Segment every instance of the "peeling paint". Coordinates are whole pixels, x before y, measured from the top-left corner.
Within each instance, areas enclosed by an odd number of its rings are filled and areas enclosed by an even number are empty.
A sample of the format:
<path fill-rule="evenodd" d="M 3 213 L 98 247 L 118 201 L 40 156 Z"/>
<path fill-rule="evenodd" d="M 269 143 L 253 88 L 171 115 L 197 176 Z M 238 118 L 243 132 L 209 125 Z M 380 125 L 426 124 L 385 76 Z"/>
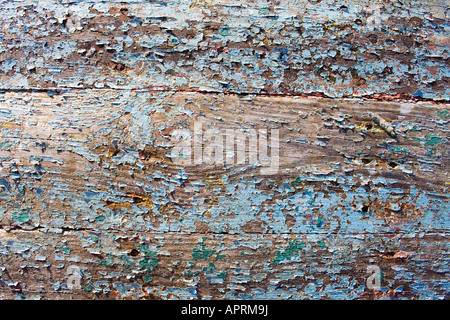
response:
<path fill-rule="evenodd" d="M 224 0 L 208 1 L 60 2 L 3 1 L 1 5 L 0 60 L 0 299 L 37 299 L 395 299 L 448 299 L 449 249 L 449 169 L 448 6 L 445 1 L 411 1 L 402 4 L 383 1 L 242 1 Z M 181 164 L 173 161 L 173 149 L 199 122 L 225 136 L 226 130 L 279 130 L 279 171 L 272 175 L 261 174 L 259 163 L 210 164 L 193 161 Z M 377 265 L 383 273 L 380 289 L 367 288 L 368 265 Z M 71 269 L 77 270 L 81 288 L 68 286 Z"/>

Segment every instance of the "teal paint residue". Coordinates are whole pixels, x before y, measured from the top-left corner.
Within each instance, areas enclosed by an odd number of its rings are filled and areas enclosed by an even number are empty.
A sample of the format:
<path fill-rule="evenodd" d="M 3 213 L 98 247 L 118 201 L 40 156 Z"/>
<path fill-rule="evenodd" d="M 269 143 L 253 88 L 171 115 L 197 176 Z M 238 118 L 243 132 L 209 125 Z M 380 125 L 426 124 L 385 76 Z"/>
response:
<path fill-rule="evenodd" d="M 158 265 L 158 260 L 155 258 L 157 257 L 145 257 L 139 262 L 140 266 L 145 267 L 147 271 L 151 271 L 155 267 Z"/>
<path fill-rule="evenodd" d="M 132 262 L 127 256 L 124 255 L 119 257 L 122 260 L 126 262 L 124 263 L 128 264 L 123 267 L 128 270 L 132 269 L 133 260 Z"/>
<path fill-rule="evenodd" d="M 197 275 L 201 273 L 202 272 L 198 271 L 185 270 L 183 274 L 188 277 L 196 276 Z"/>
<path fill-rule="evenodd" d="M 219 33 L 223 36 L 228 36 L 230 33 L 230 27 L 227 25 L 222 26 L 219 30 Z"/>
<path fill-rule="evenodd" d="M 95 248 L 101 248 L 102 246 L 100 239 L 98 237 L 91 235 L 90 238 L 91 241 L 93 241 L 93 243 L 96 243 Z"/>
<path fill-rule="evenodd" d="M 426 142 L 425 140 L 424 144 L 425 146 L 438 144 L 442 142 L 442 140 L 439 135 L 431 134 L 433 135 L 425 135 Z"/>
<path fill-rule="evenodd" d="M 10 151 L 10 149 L 12 145 L 11 143 L 7 142 L 0 142 L 0 150 L 9 151 Z"/>
<path fill-rule="evenodd" d="M 319 216 L 317 219 L 316 224 L 316 226 L 320 228 L 323 224 L 323 218 Z"/>
<path fill-rule="evenodd" d="M 29 158 L 29 162 L 32 164 L 35 164 L 40 165 L 40 163 L 41 163 L 43 159 L 39 157 L 32 155 L 34 156 L 30 156 Z"/>
<path fill-rule="evenodd" d="M 434 152 L 436 149 L 435 147 L 428 147 L 427 149 L 427 153 L 426 155 L 430 157 L 432 157 Z"/>
<path fill-rule="evenodd" d="M 297 255 L 298 255 L 301 250 L 306 247 L 306 244 L 302 241 L 300 241 L 296 239 L 297 240 L 291 241 L 289 243 L 288 248 L 285 249 L 281 251 L 277 251 L 276 256 L 273 260 L 273 263 L 278 264 L 286 260 L 288 260 Z"/>
<path fill-rule="evenodd" d="M 112 255 L 111 254 L 107 254 L 107 257 L 105 259 L 101 259 L 101 261 L 97 264 L 100 264 L 106 267 L 110 267 L 114 264 L 114 260 Z"/>
<path fill-rule="evenodd" d="M 437 111 L 437 115 L 438 115 L 443 118 L 450 118 L 450 112 L 447 110 L 443 110 L 441 111 Z"/>
<path fill-rule="evenodd" d="M 98 216 L 94 219 L 98 222 L 100 222 L 105 220 L 105 216 L 101 215 L 99 216 Z"/>
<path fill-rule="evenodd" d="M 202 242 L 199 243 L 193 250 L 192 256 L 194 259 L 195 260 L 204 259 L 202 260 L 206 260 L 213 254 L 217 252 L 215 250 L 206 248 L 206 244 L 203 242 L 207 239 L 206 238 L 202 238 Z"/>
<path fill-rule="evenodd" d="M 71 248 L 67 246 L 64 246 L 59 248 L 64 254 L 71 254 L 69 253 L 73 250 Z"/>
<path fill-rule="evenodd" d="M 269 14 L 269 7 L 265 6 L 267 7 L 262 7 L 258 12 L 259 15 L 263 15 L 264 16 Z"/>
<path fill-rule="evenodd" d="M 389 150 L 391 153 L 395 152 L 408 154 L 409 152 L 407 148 L 403 146 L 389 146 Z"/>
<path fill-rule="evenodd" d="M 225 255 L 222 255 L 217 252 L 216 251 L 216 256 L 215 260 L 225 260 Z"/>
<path fill-rule="evenodd" d="M 89 286 L 83 286 L 82 289 L 87 292 L 91 292 L 93 288 L 91 285 L 87 285 Z"/>
<path fill-rule="evenodd" d="M 325 249 L 326 247 L 326 245 L 324 241 L 318 241 L 317 244 L 322 248 L 320 249 Z"/>
<path fill-rule="evenodd" d="M 223 280 L 224 281 L 225 281 L 227 273 L 225 272 L 227 271 L 223 271 L 221 272 L 217 275 L 217 276 Z"/>
<path fill-rule="evenodd" d="M 31 220 L 30 216 L 29 215 L 27 212 L 23 212 L 17 213 L 19 212 L 13 212 L 12 215 L 13 218 L 20 223 L 25 223 Z"/>
<path fill-rule="evenodd" d="M 145 256 L 139 262 L 140 266 L 145 268 L 147 272 L 149 272 L 153 270 L 158 264 L 157 254 L 148 247 L 146 246 L 138 246 L 140 247 L 135 247 Z"/>

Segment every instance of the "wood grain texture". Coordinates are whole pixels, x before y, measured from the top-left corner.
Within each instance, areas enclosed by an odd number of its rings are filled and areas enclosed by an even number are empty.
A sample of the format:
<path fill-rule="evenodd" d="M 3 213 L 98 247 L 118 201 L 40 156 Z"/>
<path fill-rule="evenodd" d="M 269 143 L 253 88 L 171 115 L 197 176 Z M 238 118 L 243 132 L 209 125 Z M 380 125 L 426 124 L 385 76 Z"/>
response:
<path fill-rule="evenodd" d="M 332 97 L 367 96 L 388 95 L 448 100 L 448 3 L 443 0 L 398 2 L 367 0 L 361 1 L 345 0 L 311 1 L 305 0 L 283 1 L 173 1 L 70 2 L 2 1 L 2 45 L 0 56 L 3 62 L 1 79 L 3 88 L 84 88 L 201 90 L 239 93 L 306 94 L 317 93 Z"/>
<path fill-rule="evenodd" d="M 409 1 L 401 3 L 382 1 L 220 1 L 27 2 L 1 1 L 0 68 L 0 299 L 445 299 L 449 293 L 449 203 L 448 6 L 445 1 Z M 278 134 L 279 164 L 275 173 L 264 174 L 261 163 L 177 162 L 173 154 L 183 132 L 192 133 L 200 123 L 204 136 L 209 130 L 225 141 L 229 132 Z M 377 265 L 382 272 L 381 287 L 369 289 L 367 267 Z M 80 280 L 80 288 L 67 286 L 74 273 Z"/>

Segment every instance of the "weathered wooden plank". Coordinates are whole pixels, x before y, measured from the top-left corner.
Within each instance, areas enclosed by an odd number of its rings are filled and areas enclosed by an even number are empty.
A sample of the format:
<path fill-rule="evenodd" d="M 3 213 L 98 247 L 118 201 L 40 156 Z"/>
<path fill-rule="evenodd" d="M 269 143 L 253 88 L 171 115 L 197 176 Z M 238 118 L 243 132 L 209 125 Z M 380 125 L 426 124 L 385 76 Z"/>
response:
<path fill-rule="evenodd" d="M 306 0 L 284 1 L 174 1 L 91 2 L 3 1 L 1 5 L 2 18 L 0 59 L 3 61 L 0 74 L 3 88 L 102 88 L 202 90 L 239 93 L 248 92 L 286 94 L 304 94 L 319 93 L 329 97 L 398 96 L 448 100 L 448 4 L 445 0 L 396 2 L 367 0 L 362 1 L 344 0 L 310 1 Z"/>
<path fill-rule="evenodd" d="M 0 298 L 57 299 L 374 299 L 382 298 L 443 299 L 449 295 L 449 180 L 448 3 L 436 0 L 403 2 L 330 0 L 316 1 L 79 1 L 73 2 L 1 1 L 0 6 L 0 205 Z M 370 282 L 371 269 L 383 273 L 379 284 Z"/>
<path fill-rule="evenodd" d="M 122 92 L 103 90 L 83 90 L 50 96 L 46 93 L 8 92 L 2 96 L 7 106 L 2 113 L 2 223 L 3 263 L 12 279 L 27 277 L 28 263 L 37 268 L 46 284 L 23 280 L 34 289 L 15 287 L 9 290 L 26 296 L 57 297 L 79 296 L 87 298 L 103 292 L 100 297 L 197 298 L 238 298 L 246 295 L 261 298 L 374 298 L 374 291 L 362 287 L 367 264 L 377 263 L 390 278 L 385 278 L 385 294 L 392 295 L 395 288 L 403 286 L 395 296 L 440 298 L 446 295 L 445 274 L 448 270 L 448 167 L 447 104 L 287 98 L 181 93 Z M 169 156 L 177 142 L 174 131 L 191 128 L 201 119 L 204 131 L 209 127 L 221 129 L 266 129 L 279 131 L 279 169 L 269 176 L 251 163 L 224 166 L 208 163 L 178 164 Z M 70 265 L 82 268 L 84 291 L 68 291 L 66 282 Z M 367 113 L 376 114 L 390 124 L 395 124 L 395 139 Z M 48 282 L 42 264 L 55 275 Z M 402 279 L 414 272 L 416 283 Z M 342 281 L 349 281 L 352 287 L 335 286 Z M 267 286 L 256 285 L 256 279 L 265 280 Z M 242 271 L 242 264 L 248 265 L 249 271 Z"/>
<path fill-rule="evenodd" d="M 231 299 L 348 299 L 400 298 L 443 299 L 448 292 L 448 242 L 445 235 L 426 233 L 410 236 L 400 236 L 393 234 L 367 234 L 356 236 L 316 234 L 306 234 L 302 236 L 247 233 L 243 235 L 200 233 L 184 234 L 176 232 L 160 234 L 142 232 L 100 231 L 68 231 L 62 234 L 18 230 L 8 233 L 1 230 L 1 240 L 8 239 L 8 243 L 2 247 L 5 256 L 2 280 L 9 285 L 1 288 L 2 298 L 13 298 L 20 295 L 30 298 L 70 299 L 74 297 L 86 299 L 210 299 L 226 298 Z M 367 265 L 377 264 L 383 272 L 383 290 L 377 291 L 367 289 Z M 82 276 L 80 289 L 67 289 L 69 265 L 78 267 Z"/>

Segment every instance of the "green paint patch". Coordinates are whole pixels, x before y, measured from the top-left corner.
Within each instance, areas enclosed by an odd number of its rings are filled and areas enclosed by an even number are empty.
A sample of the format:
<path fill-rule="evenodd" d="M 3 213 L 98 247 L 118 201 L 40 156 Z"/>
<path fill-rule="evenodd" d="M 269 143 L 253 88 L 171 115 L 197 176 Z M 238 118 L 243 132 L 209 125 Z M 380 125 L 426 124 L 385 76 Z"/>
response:
<path fill-rule="evenodd" d="M 225 260 L 225 255 L 222 255 L 217 252 L 216 251 L 216 256 L 215 260 Z"/>
<path fill-rule="evenodd" d="M 105 216 L 101 215 L 99 216 L 98 216 L 94 219 L 98 222 L 100 222 L 105 220 Z"/>
<path fill-rule="evenodd" d="M 431 135 L 425 135 L 425 140 L 424 144 L 425 146 L 438 144 L 443 142 L 439 135 L 435 135 L 433 134 Z"/>
<path fill-rule="evenodd" d="M 195 247 L 193 250 L 192 256 L 194 259 L 195 260 L 202 259 L 207 260 L 211 255 L 215 253 L 215 250 L 211 249 L 208 249 L 204 247 L 204 244 L 201 244 L 200 247 Z"/>
<path fill-rule="evenodd" d="M 147 275 L 144 276 L 144 281 L 147 283 L 151 282 L 153 280 L 151 276 Z"/>
<path fill-rule="evenodd" d="M 224 282 L 227 274 L 226 271 L 223 271 L 219 272 L 218 269 L 217 271 L 213 262 L 210 262 L 208 266 L 209 267 L 203 267 L 201 271 L 206 272 L 211 275 L 211 274 L 216 276 L 218 278 L 222 279 Z"/>
<path fill-rule="evenodd" d="M 12 145 L 11 143 L 4 141 L 6 142 L 0 142 L 0 150 L 9 151 L 10 151 L 10 149 Z"/>
<path fill-rule="evenodd" d="M 320 215 L 317 219 L 316 224 L 316 226 L 320 228 L 323 224 L 323 219 Z"/>
<path fill-rule="evenodd" d="M 111 267 L 113 265 L 114 261 L 113 256 L 111 254 L 107 254 L 107 257 L 106 258 L 101 260 L 99 263 L 100 264 L 106 267 Z"/>
<path fill-rule="evenodd" d="M 224 282 L 227 274 L 224 270 L 220 271 L 216 269 L 216 266 L 214 262 L 210 261 L 207 266 L 201 266 L 197 265 L 197 270 L 191 270 L 189 269 L 196 266 L 196 262 L 187 262 L 186 267 L 183 274 L 188 277 L 195 276 L 199 276 L 197 275 L 203 274 L 207 277 L 208 281 L 217 281 L 213 279 L 219 278 Z M 213 252 L 209 249 L 207 249 L 203 246 L 205 238 L 204 237 L 197 247 L 198 251 L 194 252 L 193 256 L 195 256 L 195 253 L 202 257 L 198 259 L 204 259 L 213 255 L 211 254 L 217 254 L 215 261 L 218 259 L 217 256 L 221 256 L 216 253 L 218 252 Z M 205 252 L 205 249 L 207 250 L 205 255 L 201 254 L 200 251 Z"/>
<path fill-rule="evenodd" d="M 184 275 L 188 277 L 195 276 L 201 273 L 202 272 L 198 271 L 185 270 L 184 273 Z"/>
<path fill-rule="evenodd" d="M 409 151 L 406 147 L 402 146 L 391 146 L 390 148 L 389 146 L 389 150 L 392 154 L 392 152 L 403 153 L 408 154 L 409 152 Z"/>
<path fill-rule="evenodd" d="M 443 118 L 450 118 L 450 112 L 447 110 L 443 110 L 441 111 L 437 111 L 437 115 L 438 115 Z"/>
<path fill-rule="evenodd" d="M 228 36 L 230 33 L 230 27 L 227 25 L 222 26 L 219 30 L 219 33 L 223 36 Z"/>
<path fill-rule="evenodd" d="M 299 253 L 302 249 L 306 247 L 306 244 L 302 241 L 300 241 L 296 239 L 297 240 L 291 241 L 290 241 L 287 248 L 281 251 L 277 251 L 276 256 L 273 260 L 273 263 L 278 264 L 280 264 L 282 261 L 289 260 L 293 257 L 299 254 Z"/>
<path fill-rule="evenodd" d="M 93 288 L 91 285 L 86 286 L 82 287 L 83 290 L 87 292 L 91 292 Z"/>
<path fill-rule="evenodd" d="M 95 244 L 96 242 L 95 248 L 102 248 L 102 245 L 100 239 L 98 237 L 91 235 L 90 238 Z"/>
<path fill-rule="evenodd" d="M 141 267 L 145 267 L 147 271 L 151 271 L 155 267 L 158 265 L 158 260 L 155 258 L 157 257 L 144 257 L 139 263 Z"/>
<path fill-rule="evenodd" d="M 221 272 L 217 275 L 217 276 L 223 280 L 224 281 L 225 281 L 227 273 L 225 272 L 227 271 L 223 271 Z"/>
<path fill-rule="evenodd" d="M 122 259 L 124 261 L 128 264 L 133 264 L 133 260 L 132 262 L 127 256 L 123 255 L 119 257 L 121 258 L 119 259 Z"/>
<path fill-rule="evenodd" d="M 40 163 L 41 163 L 43 159 L 39 157 L 32 155 L 34 156 L 30 156 L 29 161 L 31 164 L 35 164 L 40 165 Z"/>
<path fill-rule="evenodd" d="M 301 178 L 299 177 L 298 176 L 295 180 L 291 181 L 291 185 L 295 185 L 301 182 Z"/>
<path fill-rule="evenodd" d="M 265 6 L 265 7 L 260 8 L 258 12 L 260 14 L 258 15 L 262 15 L 264 16 L 269 14 L 269 7 Z"/>
<path fill-rule="evenodd" d="M 137 246 L 139 247 L 134 247 L 141 252 L 144 256 L 139 262 L 140 266 L 145 268 L 147 272 L 152 271 L 158 264 L 157 253 L 153 252 L 149 247 L 145 246 Z"/>
<path fill-rule="evenodd" d="M 427 156 L 432 157 L 434 152 L 436 149 L 436 147 L 428 147 L 427 150 Z"/>
<path fill-rule="evenodd" d="M 214 254 L 216 255 L 215 260 L 219 260 L 221 259 L 225 260 L 225 255 L 223 255 L 219 254 L 217 250 L 207 248 L 205 242 L 204 242 L 207 238 L 204 237 L 200 243 L 193 248 L 192 258 L 193 256 L 194 260 L 198 260 L 201 259 L 206 260 Z"/>
<path fill-rule="evenodd" d="M 19 212 L 14 212 L 13 211 L 12 216 L 17 222 L 21 223 L 25 223 L 31 220 L 31 219 L 28 213 L 27 212 L 23 212 L 17 213 Z"/>
<path fill-rule="evenodd" d="M 71 254 L 69 253 L 73 250 L 71 248 L 67 246 L 62 246 L 64 247 L 60 247 L 60 250 L 65 254 Z"/>
<path fill-rule="evenodd" d="M 326 245 L 324 241 L 318 241 L 317 244 L 322 248 L 320 249 L 325 249 Z"/>
<path fill-rule="evenodd" d="M 127 256 L 123 255 L 122 256 L 118 257 L 122 260 L 127 264 L 122 267 L 126 270 L 132 270 L 134 266 L 135 262 L 129 259 Z"/>

